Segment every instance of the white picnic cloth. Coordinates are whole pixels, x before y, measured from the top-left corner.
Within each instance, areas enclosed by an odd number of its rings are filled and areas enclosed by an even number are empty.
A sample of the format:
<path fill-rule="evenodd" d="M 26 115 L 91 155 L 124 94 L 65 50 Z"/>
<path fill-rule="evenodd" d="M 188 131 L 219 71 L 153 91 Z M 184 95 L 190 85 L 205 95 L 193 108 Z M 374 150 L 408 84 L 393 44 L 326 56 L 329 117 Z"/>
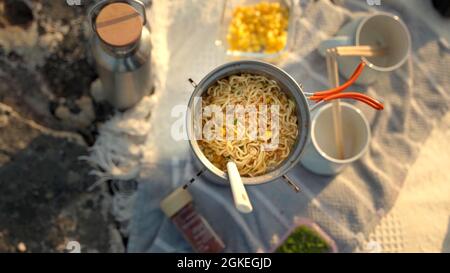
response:
<path fill-rule="evenodd" d="M 303 189 L 303 193 L 296 194 L 281 180 L 248 189 L 255 211 L 248 215 L 241 214 L 234 208 L 230 189 L 210 183 L 201 178 L 189 188 L 194 197 L 196 206 L 227 245 L 226 252 L 253 252 L 270 250 L 290 227 L 296 217 L 310 217 L 335 239 L 341 252 L 361 249 L 382 218 L 393 206 L 408 174 L 430 132 L 437 127 L 441 119 L 449 111 L 450 65 L 449 42 L 436 33 L 426 23 L 403 6 L 403 1 L 382 1 L 382 6 L 368 6 L 365 1 L 340 1 L 339 7 L 328 1 L 311 1 L 301 0 L 301 14 L 296 21 L 298 28 L 295 50 L 280 65 L 309 91 L 327 88 L 325 60 L 315 50 L 322 40 L 332 36 L 345 23 L 353 17 L 382 10 L 399 14 L 411 31 L 413 43 L 413 54 L 407 64 L 389 75 L 384 75 L 372 86 L 358 88 L 377 98 L 382 98 L 385 104 L 384 112 L 376 112 L 362 104 L 357 103 L 370 122 L 373 137 L 368 154 L 336 177 L 315 176 L 298 165 L 289 173 Z M 149 15 L 152 28 L 153 49 L 152 58 L 156 89 L 152 98 L 141 103 L 140 107 L 151 112 L 150 120 L 143 120 L 147 132 L 137 139 L 126 130 L 127 118 L 122 116 L 106 124 L 93 151 L 97 151 L 97 158 L 111 157 L 106 139 L 117 123 L 123 124 L 125 131 L 112 133 L 117 136 L 128 135 L 119 142 L 134 148 L 118 156 L 119 148 L 114 150 L 116 160 L 110 161 L 118 175 L 105 171 L 106 178 L 130 178 L 137 167 L 140 172 L 138 189 L 134 203 L 129 230 L 128 252 L 183 252 L 192 250 L 172 223 L 163 214 L 159 207 L 160 200 L 176 187 L 187 182 L 197 172 L 191 163 L 191 155 L 187 141 L 176 141 L 171 136 L 172 125 L 181 118 L 171 111 L 175 105 L 186 105 L 193 89 L 187 78 L 191 78 L 197 82 L 215 67 L 228 61 L 223 51 L 214 45 L 222 6 L 218 1 L 194 0 L 155 1 Z M 95 164 L 96 156 L 90 159 Z"/>

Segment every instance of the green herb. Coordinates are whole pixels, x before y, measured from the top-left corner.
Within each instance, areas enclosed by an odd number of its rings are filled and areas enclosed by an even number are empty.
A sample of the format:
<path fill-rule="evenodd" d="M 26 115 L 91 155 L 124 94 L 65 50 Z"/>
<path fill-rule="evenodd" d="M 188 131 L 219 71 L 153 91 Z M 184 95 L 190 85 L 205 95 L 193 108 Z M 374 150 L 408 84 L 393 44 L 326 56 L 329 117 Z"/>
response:
<path fill-rule="evenodd" d="M 275 252 L 282 253 L 327 253 L 331 251 L 330 247 L 322 236 L 321 236 L 315 231 L 305 226 L 301 226 L 294 230 L 291 234 Z"/>

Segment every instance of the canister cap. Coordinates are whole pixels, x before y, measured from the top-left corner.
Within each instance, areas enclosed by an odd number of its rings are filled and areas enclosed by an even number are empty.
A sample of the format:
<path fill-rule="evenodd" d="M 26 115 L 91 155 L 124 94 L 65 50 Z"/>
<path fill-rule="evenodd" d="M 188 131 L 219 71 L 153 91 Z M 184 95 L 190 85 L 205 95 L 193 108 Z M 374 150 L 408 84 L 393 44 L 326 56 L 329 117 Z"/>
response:
<path fill-rule="evenodd" d="M 169 218 L 171 217 L 188 204 L 193 201 L 191 194 L 186 190 L 181 187 L 179 188 L 178 188 L 162 200 L 160 204 L 160 207 Z"/>
<path fill-rule="evenodd" d="M 140 37 L 142 31 L 143 25 L 142 19 L 139 12 L 132 6 L 126 3 L 119 3 L 112 3 L 105 6 L 100 10 L 96 18 L 95 23 L 97 33 L 102 41 L 112 46 L 123 47 L 135 43 Z"/>

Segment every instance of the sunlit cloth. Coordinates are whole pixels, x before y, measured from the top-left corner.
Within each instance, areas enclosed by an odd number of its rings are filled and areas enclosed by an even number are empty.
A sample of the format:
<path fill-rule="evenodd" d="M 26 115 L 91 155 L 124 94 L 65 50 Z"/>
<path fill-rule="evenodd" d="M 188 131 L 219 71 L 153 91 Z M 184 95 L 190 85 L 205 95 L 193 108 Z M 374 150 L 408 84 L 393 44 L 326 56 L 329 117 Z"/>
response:
<path fill-rule="evenodd" d="M 368 154 L 337 177 L 324 177 L 313 175 L 299 166 L 289 173 L 304 191 L 296 194 L 281 180 L 248 189 L 255 211 L 248 215 L 241 214 L 234 208 L 230 189 L 199 179 L 189 189 L 193 194 L 197 208 L 203 214 L 227 245 L 226 251 L 256 252 L 270 250 L 290 227 L 295 217 L 303 216 L 310 217 L 335 239 L 341 251 L 353 251 L 366 241 L 369 234 L 392 207 L 402 187 L 409 170 L 415 161 L 423 144 L 444 114 L 449 111 L 450 67 L 450 50 L 434 32 L 419 18 L 412 15 L 399 4 L 383 1 L 381 6 L 369 6 L 363 1 L 342 1 L 345 6 L 336 6 L 327 1 L 301 1 L 301 13 L 296 21 L 298 27 L 295 49 L 280 65 L 309 91 L 325 89 L 327 85 L 325 61 L 315 49 L 322 40 L 332 36 L 345 23 L 353 17 L 381 10 L 399 14 L 411 30 L 414 54 L 402 68 L 388 75 L 382 76 L 373 86 L 358 88 L 377 98 L 382 98 L 386 107 L 384 111 L 377 113 L 362 104 L 357 103 L 370 122 L 373 137 Z M 187 78 L 191 78 L 197 82 L 212 69 L 227 61 L 222 51 L 214 45 L 222 6 L 212 1 L 156 1 L 150 14 L 154 47 L 153 51 L 156 79 L 158 83 L 154 97 L 155 102 L 150 119 L 151 128 L 145 142 L 136 142 L 126 138 L 122 139 L 125 148 L 137 145 L 140 156 L 130 152 L 130 158 L 119 157 L 119 177 L 130 175 L 134 166 L 139 166 L 140 182 L 131 223 L 128 250 L 132 252 L 183 252 L 192 250 L 173 225 L 163 214 L 159 208 L 160 200 L 178 186 L 188 181 L 196 172 L 190 161 L 191 156 L 188 143 L 184 141 L 175 141 L 171 136 L 172 125 L 181 118 L 171 111 L 175 105 L 186 105 L 193 89 Z M 95 155 L 95 145 L 91 162 L 110 162 L 109 158 L 115 158 L 115 152 L 106 155 Z M 98 147 L 104 147 L 98 151 L 113 151 L 109 145 L 101 144 L 103 135 L 101 131 Z M 111 176 L 112 170 L 103 170 L 104 175 Z M 128 152 L 122 153 L 126 157 Z"/>
<path fill-rule="evenodd" d="M 148 97 L 144 97 L 134 108 L 123 113 L 116 113 L 114 117 L 108 121 L 99 128 L 99 136 L 94 145 L 90 148 L 90 152 L 88 156 L 79 157 L 80 159 L 85 160 L 91 164 L 94 168 L 90 173 L 98 177 L 98 182 L 90 187 L 94 187 L 98 184 L 112 179 L 119 180 L 130 180 L 135 178 L 139 175 L 140 169 L 140 161 L 143 155 L 143 149 L 146 138 L 150 130 L 150 124 L 149 120 L 152 107 L 152 99 Z"/>

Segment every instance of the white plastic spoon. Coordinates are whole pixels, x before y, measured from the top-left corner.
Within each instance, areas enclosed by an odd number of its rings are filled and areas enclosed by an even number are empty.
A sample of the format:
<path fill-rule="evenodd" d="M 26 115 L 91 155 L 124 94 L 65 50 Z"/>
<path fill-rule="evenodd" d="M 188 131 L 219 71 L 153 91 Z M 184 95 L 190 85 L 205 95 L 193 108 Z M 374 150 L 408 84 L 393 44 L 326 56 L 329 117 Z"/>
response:
<path fill-rule="evenodd" d="M 252 212 L 253 208 L 247 193 L 236 165 L 234 162 L 227 162 L 227 168 L 229 180 L 236 208 L 243 213 L 248 213 Z"/>

